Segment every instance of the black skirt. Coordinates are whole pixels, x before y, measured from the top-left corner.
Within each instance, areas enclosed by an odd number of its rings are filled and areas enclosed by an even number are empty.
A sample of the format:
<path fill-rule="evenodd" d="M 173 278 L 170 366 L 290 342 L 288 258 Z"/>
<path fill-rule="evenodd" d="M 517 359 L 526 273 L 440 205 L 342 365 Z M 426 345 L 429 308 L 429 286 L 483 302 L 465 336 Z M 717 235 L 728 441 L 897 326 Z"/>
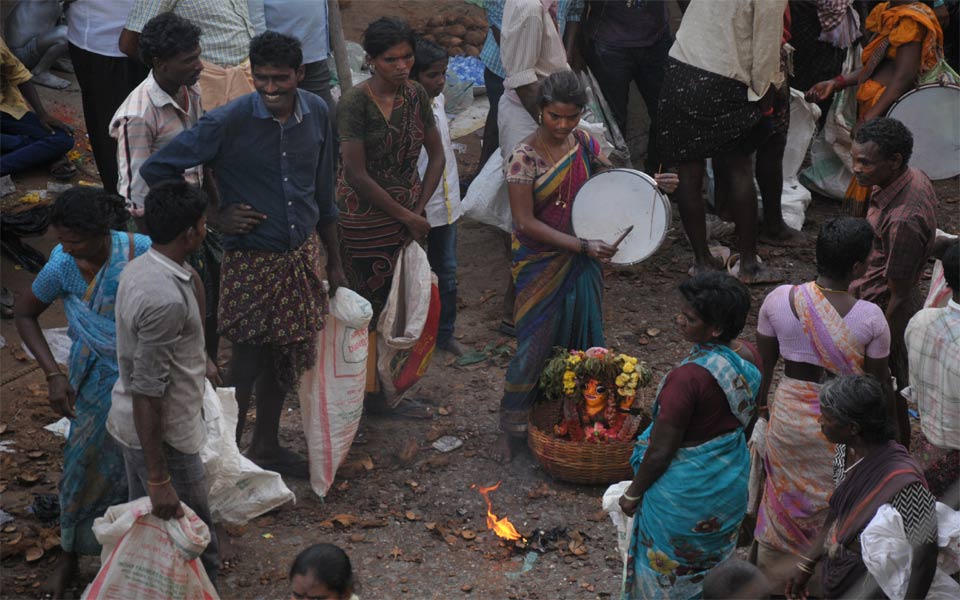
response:
<path fill-rule="evenodd" d="M 747 86 L 741 82 L 694 67 L 669 57 L 658 107 L 659 124 L 658 149 L 666 163 L 703 159 L 735 152 L 752 153 L 771 131 L 770 123 L 763 127 L 758 103 L 747 100 Z"/>

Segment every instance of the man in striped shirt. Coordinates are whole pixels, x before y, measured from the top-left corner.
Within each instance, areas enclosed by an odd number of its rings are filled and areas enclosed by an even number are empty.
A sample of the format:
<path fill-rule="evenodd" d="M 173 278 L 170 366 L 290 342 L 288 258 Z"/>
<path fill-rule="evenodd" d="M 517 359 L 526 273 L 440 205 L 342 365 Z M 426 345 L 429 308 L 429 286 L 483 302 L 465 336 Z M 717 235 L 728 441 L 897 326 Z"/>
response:
<path fill-rule="evenodd" d="M 139 51 L 143 62 L 152 68 L 143 82 L 130 93 L 111 119 L 110 135 L 118 141 L 117 159 L 119 172 L 118 193 L 126 199 L 128 209 L 135 218 L 142 217 L 148 186 L 139 173 L 140 168 L 149 157 L 184 130 L 193 126 L 203 113 L 198 81 L 202 68 L 200 61 L 200 28 L 169 11 L 156 17 L 145 26 L 140 40 Z M 186 181 L 198 185 L 202 183 L 202 170 L 199 166 L 186 171 Z"/>
<path fill-rule="evenodd" d="M 204 113 L 198 81 L 203 69 L 201 61 L 201 28 L 170 11 L 154 17 L 143 28 L 138 47 L 142 62 L 152 68 L 143 82 L 131 92 L 111 119 L 109 134 L 117 140 L 118 193 L 123 196 L 138 228 L 145 233 L 142 218 L 149 186 L 140 173 L 141 166 L 155 153 L 182 132 L 193 127 Z M 219 296 L 219 280 L 222 251 L 220 236 L 211 226 L 201 249 L 187 258 L 203 280 L 206 299 L 206 324 L 205 341 L 208 354 L 216 361 L 219 338 L 216 328 L 216 313 Z M 203 186 L 214 212 L 219 204 L 217 191 L 210 176 L 204 177 L 204 167 L 200 165 L 185 170 L 184 178 L 189 183 Z"/>

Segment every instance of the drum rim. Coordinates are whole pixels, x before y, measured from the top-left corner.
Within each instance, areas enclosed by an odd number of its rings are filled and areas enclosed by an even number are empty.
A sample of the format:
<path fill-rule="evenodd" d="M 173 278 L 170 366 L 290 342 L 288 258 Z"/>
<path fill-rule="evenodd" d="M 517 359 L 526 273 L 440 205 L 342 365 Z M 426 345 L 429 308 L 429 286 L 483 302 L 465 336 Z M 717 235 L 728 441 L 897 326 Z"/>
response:
<path fill-rule="evenodd" d="M 941 82 L 934 82 L 932 83 L 924 84 L 916 87 L 908 91 L 895 100 L 888 110 L 885 116 L 889 116 L 894 109 L 906 98 L 922 90 L 936 87 L 937 88 L 953 88 L 960 91 L 960 85 L 949 82 L 939 83 Z"/>
<path fill-rule="evenodd" d="M 922 90 L 933 88 L 953 88 L 960 92 L 960 85 L 950 82 L 930 82 L 916 87 L 900 96 L 890 107 L 885 115 L 886 117 L 890 117 L 896 108 L 908 97 Z M 948 180 L 960 174 L 960 168 L 954 168 L 949 174 L 942 178 L 933 179 L 936 181 Z"/>
<path fill-rule="evenodd" d="M 574 208 L 576 205 L 576 201 L 585 186 L 592 180 L 605 174 L 616 172 L 623 172 L 638 176 L 643 179 L 652 186 L 656 197 L 663 205 L 666 219 L 666 225 L 652 252 L 636 260 L 628 262 L 611 262 L 610 264 L 623 267 L 636 265 L 652 257 L 660 248 L 666 239 L 669 232 L 672 219 L 672 207 L 669 199 L 660 189 L 654 178 L 645 172 L 635 169 L 623 167 L 617 167 L 615 168 L 607 169 L 592 176 L 583 184 L 574 197 Z M 572 210 L 570 224 L 575 236 L 577 235 L 574 223 Z"/>

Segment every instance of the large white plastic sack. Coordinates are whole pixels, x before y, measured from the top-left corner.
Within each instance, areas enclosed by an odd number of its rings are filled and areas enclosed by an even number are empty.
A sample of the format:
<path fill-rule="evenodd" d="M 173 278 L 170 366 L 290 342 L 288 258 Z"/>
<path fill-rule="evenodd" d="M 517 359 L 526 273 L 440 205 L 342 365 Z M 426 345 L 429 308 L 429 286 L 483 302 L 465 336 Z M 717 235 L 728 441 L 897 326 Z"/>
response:
<path fill-rule="evenodd" d="M 299 393 L 302 421 L 308 449 L 311 487 L 319 497 L 324 497 L 332 484 L 337 470 L 347 455 L 357 431 L 362 413 L 365 388 L 369 337 L 368 328 L 372 315 L 372 308 L 369 302 L 354 291 L 340 286 L 330 301 L 330 311 L 318 340 L 317 364 L 301 378 Z"/>
<path fill-rule="evenodd" d="M 213 600 L 219 598 L 199 558 L 210 541 L 210 534 L 207 526 L 187 505 L 180 503 L 185 515 L 179 519 L 161 520 L 151 514 L 152 506 L 149 497 L 143 497 L 134 501 L 108 508 L 104 516 L 96 519 L 92 528 L 95 536 L 102 546 L 100 571 L 82 595 L 82 599 L 135 598 L 143 600 Z"/>
<path fill-rule="evenodd" d="M 242 455 L 237 447 L 235 435 L 238 411 L 234 388 L 220 388 L 215 390 L 210 383 L 206 382 L 203 411 L 207 438 L 200 452 L 206 470 L 209 489 L 209 506 L 214 521 L 235 524 L 243 524 L 290 501 L 295 501 L 295 496 L 284 483 L 280 475 L 271 471 L 264 470 Z"/>
<path fill-rule="evenodd" d="M 633 530 L 633 517 L 629 517 L 620 509 L 619 500 L 629 487 L 632 482 L 628 480 L 612 484 L 605 492 L 602 499 L 602 509 L 609 514 L 616 530 L 618 547 L 620 551 L 623 564 L 623 574 L 626 575 L 628 551 Z"/>
<path fill-rule="evenodd" d="M 462 201 L 461 207 L 465 216 L 482 223 L 496 227 L 508 233 L 512 233 L 512 218 L 506 184 L 503 172 L 503 161 L 498 148 L 491 156 L 481 170 L 472 181 Z"/>
<path fill-rule="evenodd" d="M 902 518 L 895 508 L 885 503 L 878 509 L 876 514 L 861 534 L 860 540 L 864 565 L 890 600 L 904 600 L 909 582 L 912 556 L 912 548 L 906 539 Z M 948 563 L 957 564 L 950 557 L 960 538 L 960 512 L 954 511 L 941 503 L 937 503 L 938 529 L 938 546 L 947 549 L 940 553 L 946 555 Z M 952 600 L 960 597 L 960 585 L 952 579 L 939 565 L 926 600 Z"/>
<path fill-rule="evenodd" d="M 51 328 L 42 330 L 43 335 L 47 343 L 56 362 L 62 365 L 68 365 L 72 342 L 69 336 L 67 327 L 61 327 L 59 328 Z M 25 343 L 21 343 L 21 347 L 30 359 L 37 360 Z"/>

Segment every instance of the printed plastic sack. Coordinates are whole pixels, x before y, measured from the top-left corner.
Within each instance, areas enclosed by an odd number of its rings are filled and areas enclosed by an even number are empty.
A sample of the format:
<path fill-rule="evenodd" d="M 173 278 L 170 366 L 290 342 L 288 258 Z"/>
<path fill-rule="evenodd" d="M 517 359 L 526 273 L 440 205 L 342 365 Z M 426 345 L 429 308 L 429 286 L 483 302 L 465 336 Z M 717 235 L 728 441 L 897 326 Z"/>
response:
<path fill-rule="evenodd" d="M 208 526 L 187 506 L 181 503 L 184 513 L 184 517 L 164 521 L 150 514 L 153 506 L 147 496 L 134 501 L 108 508 L 104 516 L 94 520 L 93 532 L 102 546 L 100 571 L 82 595 L 82 599 L 135 598 L 139 600 L 218 599 L 218 593 L 209 579 L 199 557 L 210 541 Z"/>
<path fill-rule="evenodd" d="M 203 411 L 207 438 L 200 452 L 206 471 L 209 488 L 209 504 L 214 521 L 235 524 L 243 524 L 296 498 L 284 483 L 280 475 L 271 471 L 264 470 L 242 455 L 237 447 L 235 435 L 238 411 L 234 388 L 220 388 L 216 390 L 206 381 Z"/>
<path fill-rule="evenodd" d="M 884 504 L 878 509 L 876 514 L 861 534 L 860 540 L 864 565 L 890 600 L 901 600 L 905 598 L 910 575 L 912 548 L 906 538 L 901 515 L 890 504 Z M 937 506 L 938 528 L 938 545 L 947 548 L 947 552 L 941 551 L 941 555 L 949 556 L 951 547 L 955 548 L 960 537 L 960 513 L 938 502 Z M 940 561 L 926 599 L 954 599 L 960 597 L 960 584 L 951 579 Z"/>
<path fill-rule="evenodd" d="M 621 509 L 619 503 L 620 498 L 630 486 L 631 481 L 622 481 L 608 487 L 603 496 L 602 503 L 602 509 L 609 514 L 617 531 L 617 541 L 623 563 L 623 575 L 626 575 L 628 553 L 633 527 L 633 517 L 628 517 Z"/>
<path fill-rule="evenodd" d="M 383 393 L 389 406 L 396 406 L 402 398 L 402 394 L 419 381 L 429 365 L 435 346 L 439 323 L 440 301 L 436 275 L 431 272 L 426 252 L 417 243 L 409 243 L 400 253 L 386 304 L 379 318 L 377 329 L 377 369 Z"/>
<path fill-rule="evenodd" d="M 354 291 L 339 287 L 330 301 L 330 311 L 323 329 L 318 337 L 317 365 L 302 376 L 299 393 L 302 421 L 308 449 L 311 487 L 322 499 L 334 481 L 335 473 L 348 453 L 358 428 L 363 408 L 368 350 L 368 326 L 372 316 L 372 308 L 369 302 Z"/>
<path fill-rule="evenodd" d="M 499 150 L 496 150 L 471 183 L 462 201 L 461 207 L 465 216 L 482 223 L 496 227 L 508 233 L 512 233 L 512 218 L 506 184 L 503 172 L 503 161 Z"/>

